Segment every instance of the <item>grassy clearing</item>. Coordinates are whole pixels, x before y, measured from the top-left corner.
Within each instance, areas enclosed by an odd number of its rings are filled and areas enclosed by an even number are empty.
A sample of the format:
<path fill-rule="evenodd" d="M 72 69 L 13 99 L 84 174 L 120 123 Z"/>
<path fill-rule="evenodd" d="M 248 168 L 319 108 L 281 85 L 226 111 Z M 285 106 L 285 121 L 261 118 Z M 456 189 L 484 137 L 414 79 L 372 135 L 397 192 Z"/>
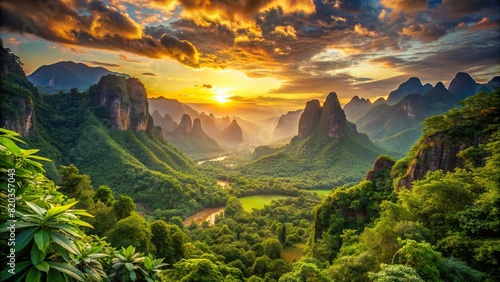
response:
<path fill-rule="evenodd" d="M 298 261 L 302 258 L 303 254 L 303 250 L 305 247 L 305 243 L 299 243 L 295 245 L 294 246 L 285 248 L 281 253 L 281 257 L 286 261 L 291 262 Z"/>
<path fill-rule="evenodd" d="M 321 198 L 325 198 L 326 196 L 327 195 L 331 193 L 333 191 L 329 190 L 307 190 L 308 192 L 313 193 L 317 193 L 317 195 Z"/>
<path fill-rule="evenodd" d="M 262 209 L 265 205 L 269 205 L 270 204 L 272 200 L 276 200 L 289 198 L 291 196 L 275 195 L 257 195 L 253 196 L 250 196 L 239 198 L 240 202 L 242 203 L 244 210 L 250 212 L 253 208 L 258 209 Z"/>

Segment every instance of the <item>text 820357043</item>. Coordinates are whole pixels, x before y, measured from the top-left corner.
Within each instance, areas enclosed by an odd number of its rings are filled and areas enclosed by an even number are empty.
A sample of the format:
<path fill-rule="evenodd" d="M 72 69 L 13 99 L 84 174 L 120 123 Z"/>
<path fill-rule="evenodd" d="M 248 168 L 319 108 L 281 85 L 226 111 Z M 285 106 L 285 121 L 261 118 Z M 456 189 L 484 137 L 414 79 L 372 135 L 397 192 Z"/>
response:
<path fill-rule="evenodd" d="M 9 220 L 7 220 L 8 225 L 7 228 L 9 232 L 8 245 L 10 248 L 7 257 L 7 265 L 9 268 L 8 272 L 15 275 L 16 261 L 15 245 L 16 235 L 16 222 L 15 218 L 16 208 L 16 181 L 15 176 L 16 172 L 14 168 L 7 170 L 8 179 L 7 180 L 7 194 L 8 198 L 7 211 Z"/>

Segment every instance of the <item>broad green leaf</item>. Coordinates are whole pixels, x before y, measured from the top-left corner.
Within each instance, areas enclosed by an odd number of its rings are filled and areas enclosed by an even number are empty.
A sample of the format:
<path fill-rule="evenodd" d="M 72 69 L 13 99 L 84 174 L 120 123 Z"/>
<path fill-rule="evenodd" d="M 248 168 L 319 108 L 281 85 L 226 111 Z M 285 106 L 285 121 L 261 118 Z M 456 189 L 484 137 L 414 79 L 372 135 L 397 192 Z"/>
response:
<path fill-rule="evenodd" d="M 125 263 L 125 267 L 126 267 L 128 271 L 134 271 L 135 269 L 136 268 L 132 265 L 134 264 L 129 263 Z"/>
<path fill-rule="evenodd" d="M 89 217 L 94 217 L 93 215 L 89 213 L 84 210 L 79 209 L 77 210 L 72 210 L 68 211 L 74 214 L 77 215 L 79 215 Z"/>
<path fill-rule="evenodd" d="M 46 252 L 47 248 L 49 245 L 50 239 L 49 235 L 46 231 L 42 229 L 43 230 L 39 230 L 34 236 L 35 241 L 40 251 L 45 252 Z"/>
<path fill-rule="evenodd" d="M 30 255 L 33 265 L 36 265 L 40 263 L 45 259 L 46 253 L 39 250 L 35 243 L 32 246 Z"/>
<path fill-rule="evenodd" d="M 17 274 L 21 272 L 32 263 L 30 262 L 25 261 L 27 262 L 23 262 L 17 263 L 16 261 L 16 267 L 15 274 L 13 274 L 7 271 L 11 268 L 7 266 L 0 272 L 0 281 L 4 281 L 8 280 L 11 281 L 11 279 L 10 278 Z"/>
<path fill-rule="evenodd" d="M 51 268 L 55 269 L 72 277 L 78 280 L 79 281 L 85 281 L 87 280 L 85 276 L 81 271 L 74 267 L 70 265 L 65 264 L 56 262 L 48 262 Z"/>
<path fill-rule="evenodd" d="M 137 276 L 135 272 L 133 271 L 132 271 L 128 274 L 130 274 L 130 277 L 132 281 L 136 281 L 137 280 Z"/>
<path fill-rule="evenodd" d="M 11 140 L 7 138 L 0 137 L 0 145 L 1 145 L 5 147 L 11 152 L 15 155 L 18 156 L 21 154 L 21 149 Z"/>
<path fill-rule="evenodd" d="M 66 281 L 62 275 L 60 271 L 51 268 L 48 273 L 47 275 L 46 282 L 66 282 Z"/>
<path fill-rule="evenodd" d="M 36 265 L 36 268 L 40 270 L 41 271 L 48 273 L 48 272 L 50 268 L 49 264 L 45 261 L 42 261 L 42 262 Z"/>
<path fill-rule="evenodd" d="M 45 217 L 45 219 L 47 219 L 54 216 L 62 213 L 69 209 L 76 204 L 78 203 L 76 202 L 72 203 L 67 205 L 54 207 L 49 209 L 46 214 Z"/>
<path fill-rule="evenodd" d="M 16 252 L 18 253 L 22 250 L 27 246 L 34 236 L 38 229 L 37 227 L 33 227 L 22 232 L 16 237 Z"/>
<path fill-rule="evenodd" d="M 76 229 L 70 225 L 62 223 L 60 224 L 56 224 L 51 226 L 58 229 L 59 229 L 70 234 L 75 237 L 80 238 L 81 238 L 81 235 L 77 233 L 77 229 Z"/>
<path fill-rule="evenodd" d="M 78 225 L 87 227 L 92 228 L 94 227 L 88 223 L 81 220 L 75 219 L 71 220 L 68 222 L 71 223 Z"/>
<path fill-rule="evenodd" d="M 56 232 L 50 231 L 49 234 L 51 238 L 54 242 L 68 251 L 74 254 L 78 254 L 79 252 L 75 245 L 67 238 L 61 234 Z"/>
<path fill-rule="evenodd" d="M 41 280 L 41 273 L 37 268 L 33 267 L 31 267 L 26 277 L 26 281 L 33 282 L 37 282 Z"/>
<path fill-rule="evenodd" d="M 41 217 L 43 218 L 45 213 L 47 212 L 46 210 L 33 203 L 29 202 L 25 202 L 27 205 Z"/>

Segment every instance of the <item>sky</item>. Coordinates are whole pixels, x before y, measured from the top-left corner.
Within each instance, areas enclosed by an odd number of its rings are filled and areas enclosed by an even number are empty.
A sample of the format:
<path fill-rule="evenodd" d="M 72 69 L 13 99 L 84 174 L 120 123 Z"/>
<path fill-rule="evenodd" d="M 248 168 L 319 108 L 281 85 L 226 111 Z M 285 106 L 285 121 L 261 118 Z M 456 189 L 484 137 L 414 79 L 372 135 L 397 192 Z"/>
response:
<path fill-rule="evenodd" d="M 313 99 L 324 100 L 330 91 L 336 92 L 342 103 L 348 102 L 354 95 L 372 99 L 386 96 L 400 84 L 413 76 L 419 77 L 423 83 L 434 84 L 441 81 L 447 86 L 458 71 L 469 72 L 477 82 L 483 83 L 500 74 L 500 6 L 499 0 L 351 0 L 106 0 L 1 0 L 1 36 L 4 44 L 23 60 L 26 73 L 30 74 L 41 65 L 70 60 L 138 77 L 145 84 L 149 97 L 163 96 L 195 105 L 199 109 L 219 114 L 240 112 L 278 115 L 289 110 L 303 108 L 306 101 Z"/>

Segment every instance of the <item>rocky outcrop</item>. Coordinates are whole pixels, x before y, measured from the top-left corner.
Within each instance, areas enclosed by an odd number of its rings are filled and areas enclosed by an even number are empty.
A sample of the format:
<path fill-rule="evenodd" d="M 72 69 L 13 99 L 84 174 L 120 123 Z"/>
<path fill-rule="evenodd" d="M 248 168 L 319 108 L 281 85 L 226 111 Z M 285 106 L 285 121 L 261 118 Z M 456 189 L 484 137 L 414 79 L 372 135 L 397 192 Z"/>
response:
<path fill-rule="evenodd" d="M 280 117 L 276 126 L 273 133 L 273 139 L 277 140 L 280 139 L 292 137 L 298 134 L 298 126 L 301 115 L 304 110 L 298 110 L 296 111 L 289 111 L 288 113 L 281 116 Z"/>
<path fill-rule="evenodd" d="M 451 137 L 443 133 L 438 133 L 434 135 L 426 138 L 422 142 L 420 148 L 414 161 L 410 163 L 406 173 L 398 182 L 399 187 L 403 187 L 411 188 L 413 181 L 423 179 L 428 171 L 434 171 L 440 169 L 445 172 L 452 171 L 456 168 L 464 168 L 465 164 L 464 160 L 457 156 L 459 152 L 472 146 L 477 148 L 481 144 L 485 144 L 488 142 L 489 136 L 483 136 L 469 137 L 463 136 L 459 137 Z"/>
<path fill-rule="evenodd" d="M 371 107 L 373 105 L 369 99 L 361 98 L 357 97 L 359 96 L 354 96 L 343 108 L 344 111 L 348 120 L 352 122 L 356 121 L 364 115 Z"/>
<path fill-rule="evenodd" d="M 411 77 L 410 79 L 403 83 L 395 90 L 390 93 L 387 100 L 387 104 L 394 104 L 398 102 L 406 96 L 413 94 L 420 94 L 420 95 L 424 94 L 431 89 L 432 89 L 432 85 L 428 84 L 422 85 L 420 79 L 416 77 Z"/>
<path fill-rule="evenodd" d="M 346 118 L 345 112 L 342 109 L 336 93 L 332 91 L 328 96 L 323 106 L 322 111 L 321 120 L 324 121 L 326 127 L 325 130 L 329 138 L 339 139 L 343 137 L 345 132 Z"/>
<path fill-rule="evenodd" d="M 113 128 L 121 130 L 128 130 L 145 131 L 150 126 L 149 121 L 148 104 L 147 97 L 144 85 L 137 78 L 128 78 L 112 75 L 107 75 L 100 80 L 97 86 L 97 105 L 107 108 Z"/>
<path fill-rule="evenodd" d="M 473 95 L 477 92 L 479 84 L 467 73 L 459 72 L 451 82 L 448 88 L 449 92 L 455 96 L 457 100 L 461 100 L 465 98 Z"/>
<path fill-rule="evenodd" d="M 243 133 L 241 128 L 238 124 L 236 120 L 232 120 L 228 127 L 224 129 L 218 139 L 221 144 L 225 146 L 232 147 L 239 145 L 243 143 Z"/>
<path fill-rule="evenodd" d="M 10 99 L 16 107 L 16 114 L 5 113 L 5 109 L 0 109 L 0 127 L 15 131 L 25 137 L 29 136 L 33 133 L 35 126 L 35 113 L 33 101 L 31 99 L 24 97 L 11 97 Z"/>
<path fill-rule="evenodd" d="M 375 178 L 377 174 L 384 173 L 390 173 L 391 170 L 395 162 L 389 158 L 384 156 L 379 156 L 381 157 L 378 157 L 374 164 L 372 169 L 368 171 L 367 175 L 366 175 L 365 179 L 369 181 L 375 182 Z"/>
<path fill-rule="evenodd" d="M 14 55 L 7 49 L 3 48 L 3 42 L 0 38 L 0 127 L 15 131 L 24 136 L 29 136 L 34 132 L 35 124 L 34 94 L 36 90 L 30 82 L 26 79 L 24 71 L 18 57 Z"/>
<path fill-rule="evenodd" d="M 320 119 L 322 109 L 318 100 L 312 100 L 307 102 L 304 111 L 301 116 L 299 121 L 298 132 L 298 138 L 302 139 L 306 138 L 313 132 L 317 125 Z"/>

